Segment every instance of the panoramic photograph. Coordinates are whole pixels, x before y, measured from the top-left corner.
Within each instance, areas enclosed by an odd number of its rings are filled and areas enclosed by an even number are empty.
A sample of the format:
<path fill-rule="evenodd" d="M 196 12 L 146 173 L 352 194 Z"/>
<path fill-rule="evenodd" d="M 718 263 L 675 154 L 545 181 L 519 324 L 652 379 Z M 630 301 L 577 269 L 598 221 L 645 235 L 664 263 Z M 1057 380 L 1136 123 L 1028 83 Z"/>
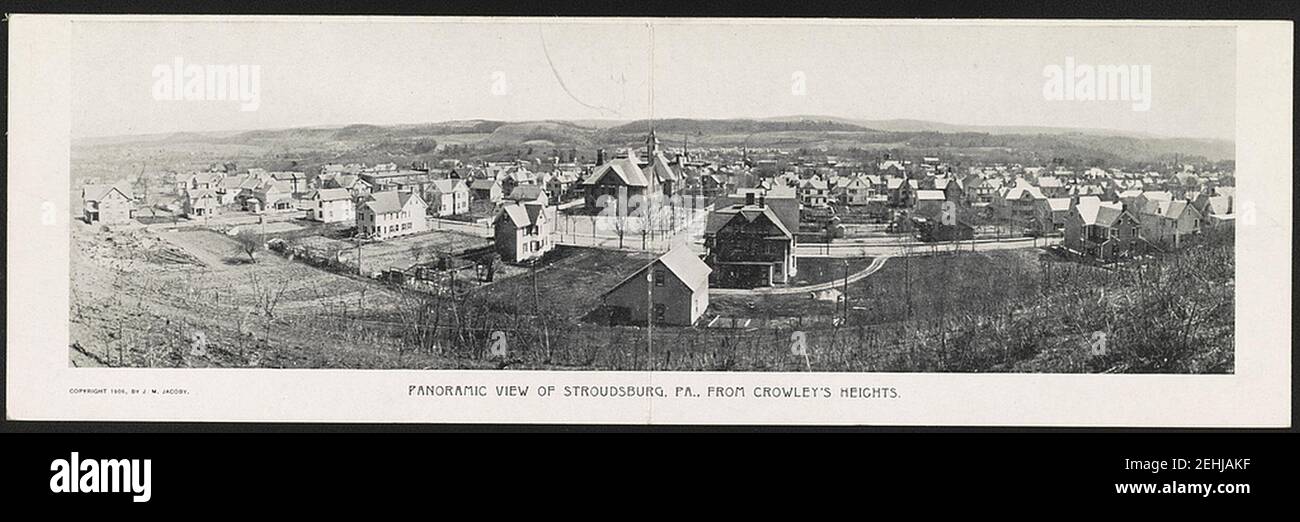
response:
<path fill-rule="evenodd" d="M 1234 374 L 1236 31 L 1231 27 L 937 24 L 857 21 L 812 25 L 796 21 L 494 20 L 199 21 L 110 19 L 75 23 L 72 34 L 70 367 L 801 372 Z"/>

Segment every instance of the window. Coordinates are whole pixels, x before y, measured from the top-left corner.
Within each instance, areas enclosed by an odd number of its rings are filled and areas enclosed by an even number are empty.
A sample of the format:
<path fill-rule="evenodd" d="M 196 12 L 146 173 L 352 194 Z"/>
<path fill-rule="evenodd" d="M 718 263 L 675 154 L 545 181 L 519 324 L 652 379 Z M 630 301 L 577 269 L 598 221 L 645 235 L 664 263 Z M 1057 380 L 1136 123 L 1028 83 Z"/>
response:
<path fill-rule="evenodd" d="M 663 270 L 656 269 L 654 273 L 654 284 L 656 287 L 660 287 L 664 286 L 665 282 L 665 275 Z"/>
<path fill-rule="evenodd" d="M 664 320 L 666 313 L 666 306 L 661 303 L 655 303 L 654 306 L 654 322 L 661 322 Z"/>

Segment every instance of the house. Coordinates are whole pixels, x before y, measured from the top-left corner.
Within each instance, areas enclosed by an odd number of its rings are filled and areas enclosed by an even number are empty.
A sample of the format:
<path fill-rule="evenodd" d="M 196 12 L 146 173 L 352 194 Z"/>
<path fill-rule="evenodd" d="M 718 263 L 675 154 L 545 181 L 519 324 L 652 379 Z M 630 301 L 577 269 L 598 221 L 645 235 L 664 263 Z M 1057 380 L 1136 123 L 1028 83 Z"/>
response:
<path fill-rule="evenodd" d="M 652 187 L 657 188 L 658 192 L 667 197 L 671 197 L 679 187 L 681 176 L 671 165 L 662 152 L 658 150 L 658 142 L 652 130 L 648 139 L 648 151 L 649 164 L 643 167 L 643 174 Z"/>
<path fill-rule="evenodd" d="M 1233 206 L 1233 196 L 1214 196 L 1209 198 L 1204 215 L 1207 225 L 1214 227 L 1225 225 L 1232 225 L 1235 220 L 1235 210 Z"/>
<path fill-rule="evenodd" d="M 183 201 L 183 211 L 186 216 L 190 218 L 205 218 L 210 217 L 218 213 L 220 205 L 218 195 L 214 190 L 208 189 L 191 190 L 187 193 Z"/>
<path fill-rule="evenodd" d="M 859 176 L 852 179 L 843 185 L 842 194 L 843 194 L 841 203 L 852 206 L 864 206 L 868 204 L 869 198 L 874 195 L 875 190 L 869 179 L 864 176 Z"/>
<path fill-rule="evenodd" d="M 727 206 L 709 214 L 703 238 L 707 251 L 706 263 L 713 269 L 712 280 L 717 286 L 749 288 L 786 283 L 796 270 L 794 251 L 795 235 L 762 199 L 752 202 Z"/>
<path fill-rule="evenodd" d="M 369 195 L 373 190 L 373 185 L 359 176 L 354 174 L 340 174 L 323 178 L 319 184 L 321 188 L 340 188 L 348 190 L 353 198 L 363 198 Z"/>
<path fill-rule="evenodd" d="M 1067 217 L 1064 230 L 1064 246 L 1083 256 L 1105 262 L 1113 261 L 1137 252 L 1143 244 L 1140 234 L 1140 221 L 1120 203 L 1104 203 L 1097 197 L 1082 197 L 1072 208 Z"/>
<path fill-rule="evenodd" d="M 799 187 L 799 195 L 800 201 L 804 206 L 819 207 L 827 205 L 830 194 L 829 188 L 827 182 L 819 179 L 810 179 L 802 182 Z"/>
<path fill-rule="evenodd" d="M 242 176 L 229 176 L 220 180 L 215 188 L 218 199 L 218 204 L 223 206 L 233 204 L 238 201 L 240 196 L 244 194 L 245 184 L 247 178 Z"/>
<path fill-rule="evenodd" d="M 629 199 L 642 197 L 653 188 L 636 160 L 631 157 L 617 158 L 597 167 L 582 183 L 587 210 L 594 210 L 605 207 L 612 202 L 616 204 L 620 214 L 624 214 L 629 207 Z M 634 156 L 629 150 L 629 156 Z"/>
<path fill-rule="evenodd" d="M 553 200 L 552 203 L 559 203 L 563 201 L 566 195 L 575 187 L 579 180 L 579 176 L 576 172 L 564 171 L 556 171 L 547 177 L 545 184 L 546 190 Z"/>
<path fill-rule="evenodd" d="M 427 229 L 426 211 L 428 205 L 419 194 L 413 192 L 397 191 L 385 191 L 371 194 L 356 207 L 356 217 L 358 232 L 364 235 L 381 239 L 386 239 L 423 232 Z"/>
<path fill-rule="evenodd" d="M 1047 199 L 1040 189 L 1021 179 L 1011 188 L 1007 189 L 994 201 L 998 206 L 998 213 L 1000 217 L 1011 220 L 1017 223 L 1028 225 L 1034 220 L 1037 212 L 1037 200 Z"/>
<path fill-rule="evenodd" d="M 1072 198 L 1047 198 L 1036 201 L 1036 215 L 1032 226 L 1036 234 L 1043 235 L 1055 234 L 1063 231 L 1071 206 Z"/>
<path fill-rule="evenodd" d="M 602 302 L 610 314 L 611 322 L 626 324 L 645 324 L 652 319 L 654 325 L 692 326 L 699 320 L 709 306 L 708 282 L 712 269 L 686 246 L 681 244 L 625 278 L 602 296 Z"/>
<path fill-rule="evenodd" d="M 995 196 L 997 196 L 997 191 L 1002 187 L 1003 183 L 1002 178 L 984 178 L 977 175 L 972 175 L 967 177 L 964 182 L 965 194 L 966 200 L 972 203 L 992 203 Z"/>
<path fill-rule="evenodd" d="M 944 210 L 945 205 L 948 201 L 944 192 L 939 190 L 931 190 L 928 189 L 916 191 L 913 214 L 933 218 L 938 218 Z"/>
<path fill-rule="evenodd" d="M 442 179 L 433 181 L 430 189 L 427 193 L 427 201 L 429 205 L 429 211 L 435 216 L 447 216 L 464 214 L 469 212 L 470 204 L 470 189 L 462 179 Z"/>
<path fill-rule="evenodd" d="M 277 172 L 271 172 L 270 175 L 274 180 L 286 183 L 289 187 L 292 194 L 299 194 L 307 190 L 307 178 L 304 172 L 288 171 L 281 171 Z"/>
<path fill-rule="evenodd" d="M 1167 248 L 1178 248 L 1186 237 L 1200 232 L 1203 225 L 1203 215 L 1190 202 L 1183 200 L 1165 200 L 1153 199 L 1140 209 L 1139 220 L 1141 224 L 1141 234 L 1146 241 Z"/>
<path fill-rule="evenodd" d="M 477 200 L 485 200 L 494 203 L 500 202 L 504 196 L 503 190 L 501 182 L 494 179 L 477 179 L 472 182 L 470 188 L 473 198 Z"/>
<path fill-rule="evenodd" d="M 895 207 L 902 207 L 907 208 L 912 206 L 915 202 L 915 194 L 918 188 L 918 181 L 905 178 L 889 178 L 886 183 L 886 187 L 889 205 Z"/>
<path fill-rule="evenodd" d="M 346 189 L 338 188 L 316 190 L 308 195 L 307 199 L 312 202 L 312 206 L 307 212 L 307 219 L 328 223 L 352 221 L 355 217 L 356 209 L 351 194 Z"/>
<path fill-rule="evenodd" d="M 83 218 L 87 224 L 117 224 L 129 222 L 132 217 L 132 203 L 129 191 L 118 186 L 110 185 L 87 185 L 82 188 L 83 210 Z"/>
<path fill-rule="evenodd" d="M 296 209 L 296 203 L 292 196 L 291 185 L 285 182 L 272 180 L 263 182 L 251 190 L 251 196 L 244 199 L 244 209 L 254 213 L 291 211 Z"/>
<path fill-rule="evenodd" d="M 556 207 L 534 202 L 524 203 L 511 202 L 504 205 L 494 221 L 494 231 L 496 248 L 503 261 L 514 263 L 521 263 L 541 258 L 555 247 L 552 237 L 556 222 Z"/>
<path fill-rule="evenodd" d="M 1067 195 L 1068 188 L 1060 178 L 1049 176 L 1043 176 L 1038 178 L 1037 185 L 1042 194 L 1049 198 L 1059 197 Z"/>

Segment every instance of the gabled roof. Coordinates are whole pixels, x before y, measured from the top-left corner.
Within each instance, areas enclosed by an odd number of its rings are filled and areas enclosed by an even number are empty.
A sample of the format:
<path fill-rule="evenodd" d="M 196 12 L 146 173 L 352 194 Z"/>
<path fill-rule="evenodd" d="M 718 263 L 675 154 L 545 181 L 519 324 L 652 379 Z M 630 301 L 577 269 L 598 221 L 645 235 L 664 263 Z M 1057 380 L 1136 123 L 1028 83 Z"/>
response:
<path fill-rule="evenodd" d="M 1056 212 L 1062 212 L 1070 210 L 1071 198 L 1047 198 L 1045 201 L 1051 211 Z"/>
<path fill-rule="evenodd" d="M 680 245 L 673 248 L 668 252 L 634 272 L 620 281 L 604 294 L 608 295 L 638 277 L 644 278 L 647 271 L 656 266 L 662 265 L 693 292 L 702 291 L 707 291 L 709 275 L 713 270 L 685 245 Z"/>
<path fill-rule="evenodd" d="M 444 194 L 451 193 L 463 188 L 467 189 L 467 188 L 462 180 L 453 178 L 434 180 L 432 186 L 433 191 Z"/>
<path fill-rule="evenodd" d="M 1080 215 L 1083 225 L 1098 225 L 1108 227 L 1112 226 L 1125 212 L 1121 204 L 1111 203 L 1103 203 L 1096 196 L 1080 197 L 1075 207 L 1075 211 Z"/>
<path fill-rule="evenodd" d="M 608 174 L 614 174 L 622 185 L 637 187 L 647 187 L 649 184 L 642 170 L 634 160 L 627 158 L 619 158 L 610 161 L 599 167 L 582 183 L 586 185 L 595 185 Z"/>
<path fill-rule="evenodd" d="M 131 199 L 130 195 L 122 189 L 114 185 L 88 185 L 83 187 L 83 201 L 101 201 L 107 197 L 111 192 L 116 191 L 127 199 Z"/>
<path fill-rule="evenodd" d="M 494 179 L 478 179 L 473 181 L 470 187 L 474 190 L 490 190 L 494 187 L 500 187 L 500 182 Z"/>
<path fill-rule="evenodd" d="M 1209 214 L 1221 216 L 1232 214 L 1232 196 L 1216 196 L 1209 198 L 1209 204 L 1207 208 Z"/>
<path fill-rule="evenodd" d="M 1059 179 L 1055 177 L 1043 176 L 1038 179 L 1038 187 L 1043 188 L 1059 188 L 1064 186 L 1063 182 Z"/>
<path fill-rule="evenodd" d="M 1034 199 L 1044 199 L 1046 198 L 1038 187 L 1036 187 L 1022 181 L 1018 181 L 1016 186 L 1009 189 L 1003 197 L 1007 200 L 1013 200 L 1022 199 L 1026 194 L 1030 196 Z"/>
<path fill-rule="evenodd" d="M 810 188 L 816 190 L 826 190 L 828 187 L 828 183 L 819 179 L 809 179 L 800 184 L 800 189 L 806 188 Z"/>
<path fill-rule="evenodd" d="M 545 193 L 544 187 L 537 185 L 519 185 L 512 190 L 507 199 L 518 201 L 529 201 L 536 200 L 543 197 Z"/>
<path fill-rule="evenodd" d="M 678 180 L 680 176 L 671 168 L 668 161 L 661 152 L 656 152 L 651 159 L 651 163 L 643 169 L 643 174 L 648 178 L 652 176 L 659 182 L 672 181 Z"/>
<path fill-rule="evenodd" d="M 536 225 L 544 214 L 544 206 L 534 203 L 523 204 L 519 203 L 511 203 L 503 206 L 501 216 L 509 219 L 516 229 L 531 225 Z"/>
<path fill-rule="evenodd" d="M 412 198 L 417 197 L 411 193 L 399 191 L 385 191 L 372 194 L 363 205 L 375 213 L 385 213 L 398 212 L 402 210 Z"/>
<path fill-rule="evenodd" d="M 713 235 L 730 225 L 736 219 L 743 219 L 751 223 L 763 216 L 773 224 L 787 237 L 793 239 L 794 235 L 784 224 L 771 207 L 760 207 L 756 205 L 745 205 L 739 204 L 717 210 L 709 215 L 704 235 Z"/>
<path fill-rule="evenodd" d="M 326 189 L 320 189 L 309 195 L 309 199 L 315 199 L 319 198 L 322 201 L 329 201 L 346 200 L 351 198 L 351 194 L 348 190 L 341 188 L 328 188 Z"/>
<path fill-rule="evenodd" d="M 190 200 L 195 200 L 212 197 L 213 198 L 218 197 L 214 190 L 208 189 L 201 189 L 188 192 L 188 196 Z"/>

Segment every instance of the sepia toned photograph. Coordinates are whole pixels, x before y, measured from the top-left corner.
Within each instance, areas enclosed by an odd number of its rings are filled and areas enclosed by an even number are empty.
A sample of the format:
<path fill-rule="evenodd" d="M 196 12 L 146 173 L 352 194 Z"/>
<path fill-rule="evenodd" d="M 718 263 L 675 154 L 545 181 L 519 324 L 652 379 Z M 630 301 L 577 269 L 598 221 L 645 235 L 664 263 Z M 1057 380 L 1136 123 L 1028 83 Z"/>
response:
<path fill-rule="evenodd" d="M 162 19 L 78 20 L 71 26 L 68 366 L 78 368 L 545 370 L 698 372 L 1234 374 L 1236 366 L 1236 228 L 1256 218 L 1252 205 L 1236 200 L 1237 36 L 1234 26 L 886 23 L 863 21 L 825 25 L 794 21 L 492 19 L 183 21 Z"/>

